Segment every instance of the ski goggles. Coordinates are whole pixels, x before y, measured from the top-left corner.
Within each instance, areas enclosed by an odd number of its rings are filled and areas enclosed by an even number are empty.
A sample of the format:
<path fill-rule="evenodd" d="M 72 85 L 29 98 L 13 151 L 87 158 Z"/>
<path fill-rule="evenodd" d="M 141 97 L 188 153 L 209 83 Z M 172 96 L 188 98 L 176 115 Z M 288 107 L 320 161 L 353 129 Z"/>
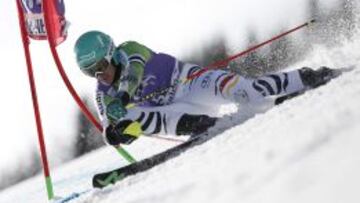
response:
<path fill-rule="evenodd" d="M 85 68 L 82 69 L 81 68 L 82 72 L 91 77 L 95 77 L 99 74 L 103 73 L 109 66 L 111 62 L 111 60 L 115 50 L 115 47 L 113 43 L 111 43 L 109 47 L 105 56 L 99 61 Z"/>
<path fill-rule="evenodd" d="M 101 74 L 106 71 L 110 64 L 110 60 L 109 60 L 106 58 L 102 58 L 101 60 L 96 63 L 89 66 L 89 67 L 82 69 L 81 69 L 83 73 L 91 77 L 95 77 L 99 74 Z"/>

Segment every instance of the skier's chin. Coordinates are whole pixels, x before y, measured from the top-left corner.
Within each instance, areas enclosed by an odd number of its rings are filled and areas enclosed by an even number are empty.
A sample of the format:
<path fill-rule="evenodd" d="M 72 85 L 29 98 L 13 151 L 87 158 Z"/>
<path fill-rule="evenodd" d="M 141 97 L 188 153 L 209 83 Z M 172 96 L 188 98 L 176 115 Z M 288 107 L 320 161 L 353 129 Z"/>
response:
<path fill-rule="evenodd" d="M 105 85 L 111 85 L 111 82 L 109 82 L 105 80 L 99 80 L 99 82 Z"/>

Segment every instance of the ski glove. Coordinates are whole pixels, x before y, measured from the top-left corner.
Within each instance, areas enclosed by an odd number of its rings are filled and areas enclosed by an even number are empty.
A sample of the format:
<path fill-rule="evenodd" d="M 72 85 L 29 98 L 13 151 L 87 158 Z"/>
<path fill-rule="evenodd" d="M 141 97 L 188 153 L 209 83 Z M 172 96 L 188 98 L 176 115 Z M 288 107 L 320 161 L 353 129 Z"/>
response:
<path fill-rule="evenodd" d="M 133 142 L 135 140 L 142 134 L 141 124 L 139 122 L 130 120 L 123 120 L 118 123 L 119 124 L 113 125 L 109 125 L 105 130 L 105 138 L 107 143 L 111 145 L 115 145 L 116 146 L 120 144 L 129 144 Z"/>

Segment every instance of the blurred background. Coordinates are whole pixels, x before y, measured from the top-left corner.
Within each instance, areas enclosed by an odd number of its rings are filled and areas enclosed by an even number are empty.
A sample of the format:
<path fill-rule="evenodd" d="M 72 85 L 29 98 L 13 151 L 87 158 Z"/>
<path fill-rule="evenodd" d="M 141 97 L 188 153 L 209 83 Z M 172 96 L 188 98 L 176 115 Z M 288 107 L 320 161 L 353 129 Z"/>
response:
<path fill-rule="evenodd" d="M 294 0 L 290 1 L 274 0 L 255 0 L 247 2 L 235 0 L 217 1 L 213 0 L 181 1 L 158 0 L 148 1 L 135 0 L 129 1 L 117 1 L 113 0 L 99 1 L 75 0 L 77 1 L 65 1 L 66 17 L 70 24 L 67 40 L 57 48 L 64 67 L 75 88 L 88 106 L 95 112 L 93 99 L 95 87 L 95 81 L 83 75 L 77 68 L 73 53 L 73 46 L 78 36 L 89 30 L 101 30 L 111 35 L 117 44 L 127 40 L 135 40 L 158 52 L 164 52 L 175 56 L 182 60 L 196 63 L 203 66 L 237 53 L 251 46 L 269 39 L 275 35 L 313 19 L 318 20 L 314 26 L 286 37 L 239 59 L 230 64 L 230 68 L 234 71 L 250 77 L 295 66 L 307 56 L 315 46 L 334 47 L 352 39 L 359 25 L 359 2 L 355 0 Z M 15 0 L 1 0 L 0 25 L 1 29 L 0 52 L 3 77 L 0 79 L 2 96 L 0 105 L 2 113 L 0 143 L 0 190 L 42 172 L 38 146 L 37 135 L 29 85 L 19 28 Z M 46 41 L 32 41 L 31 46 L 32 58 L 49 161 L 52 168 L 60 165 L 104 145 L 101 135 L 84 117 L 68 92 L 59 75 Z"/>

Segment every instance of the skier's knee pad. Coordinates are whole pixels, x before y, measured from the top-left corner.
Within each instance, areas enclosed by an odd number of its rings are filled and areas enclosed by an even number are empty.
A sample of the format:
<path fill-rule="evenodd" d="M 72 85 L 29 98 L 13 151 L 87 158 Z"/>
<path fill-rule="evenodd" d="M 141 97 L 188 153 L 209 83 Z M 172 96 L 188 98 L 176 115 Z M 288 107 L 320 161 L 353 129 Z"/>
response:
<path fill-rule="evenodd" d="M 214 126 L 216 122 L 217 118 L 206 116 L 208 115 L 194 115 L 184 114 L 177 123 L 176 132 L 177 135 L 194 135 L 199 134 L 204 132 L 210 127 Z"/>

